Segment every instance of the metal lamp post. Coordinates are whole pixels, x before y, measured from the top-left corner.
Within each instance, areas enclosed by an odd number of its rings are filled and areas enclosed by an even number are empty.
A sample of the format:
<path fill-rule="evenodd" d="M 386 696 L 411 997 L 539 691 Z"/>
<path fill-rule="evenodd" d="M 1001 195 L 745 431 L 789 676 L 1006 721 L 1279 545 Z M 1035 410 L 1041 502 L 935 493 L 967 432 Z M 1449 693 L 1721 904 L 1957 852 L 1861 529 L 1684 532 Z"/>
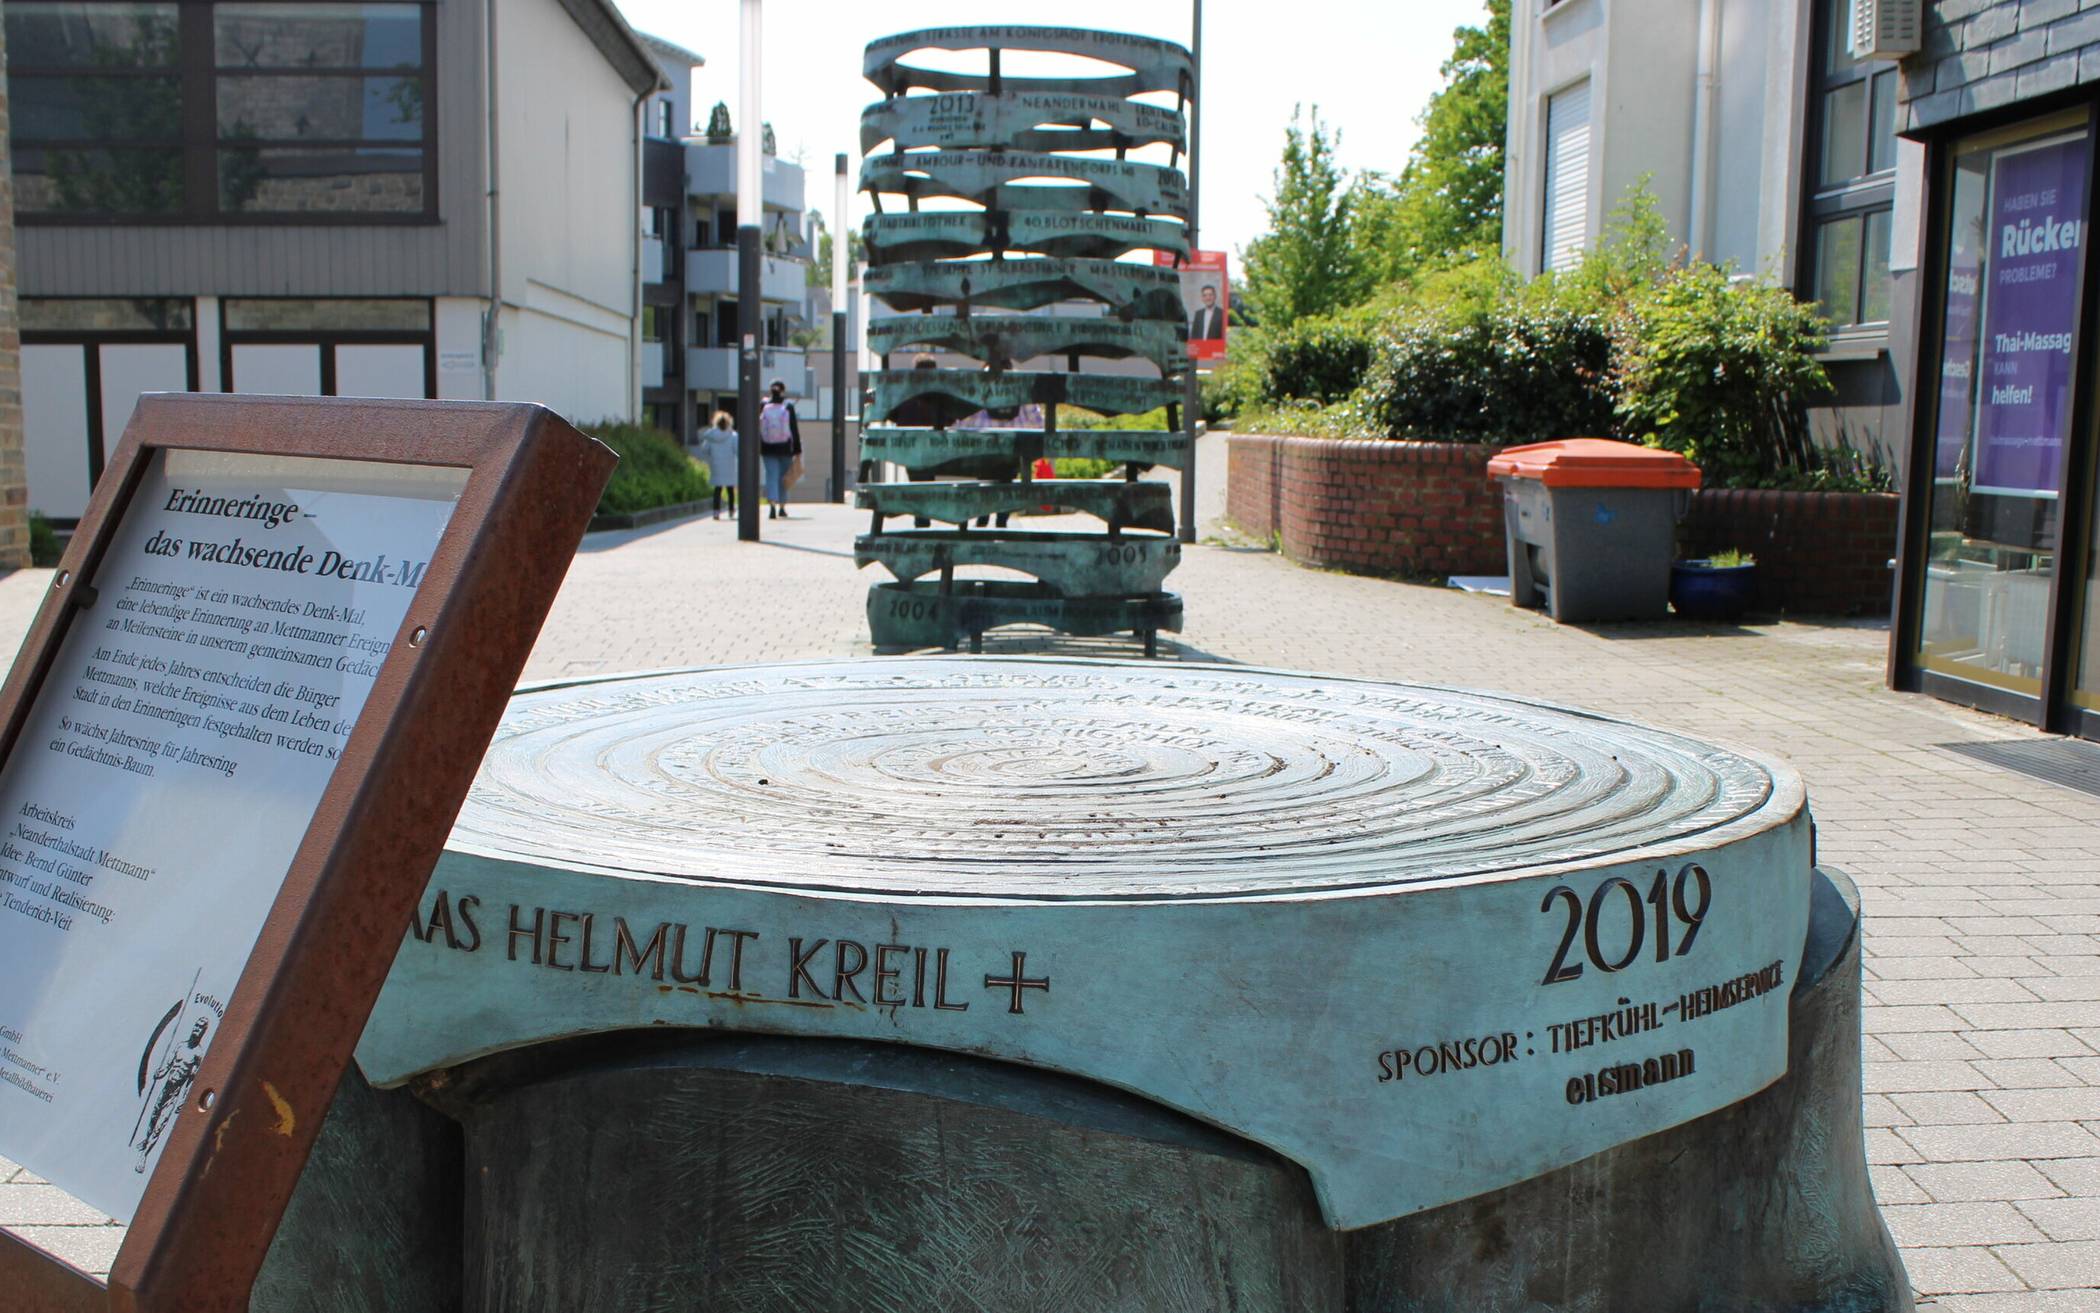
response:
<path fill-rule="evenodd" d="M 738 537 L 744 541 L 759 541 L 760 452 L 759 433 L 760 341 L 763 330 L 761 243 L 762 199 L 762 119 L 761 102 L 762 0 L 741 0 L 741 121 L 736 139 L 739 278 L 738 408 L 739 454 Z"/>
<path fill-rule="evenodd" d="M 1189 107 L 1187 242 L 1192 256 L 1198 245 L 1198 216 L 1200 165 L 1200 132 L 1203 114 L 1201 95 L 1203 1 L 1192 0 L 1192 92 Z M 1181 471 L 1180 510 L 1177 536 L 1182 543 L 1195 543 L 1197 536 L 1195 505 L 1197 433 L 1200 414 L 1200 383 L 1193 358 L 1186 367 L 1183 420 L 1189 435 L 1189 449 Z"/>
<path fill-rule="evenodd" d="M 848 156 L 840 152 L 835 159 L 835 204 L 831 277 L 832 289 L 832 388 L 833 434 L 831 469 L 831 485 L 834 502 L 846 502 L 846 441 L 848 322 L 847 308 L 850 249 Z"/>

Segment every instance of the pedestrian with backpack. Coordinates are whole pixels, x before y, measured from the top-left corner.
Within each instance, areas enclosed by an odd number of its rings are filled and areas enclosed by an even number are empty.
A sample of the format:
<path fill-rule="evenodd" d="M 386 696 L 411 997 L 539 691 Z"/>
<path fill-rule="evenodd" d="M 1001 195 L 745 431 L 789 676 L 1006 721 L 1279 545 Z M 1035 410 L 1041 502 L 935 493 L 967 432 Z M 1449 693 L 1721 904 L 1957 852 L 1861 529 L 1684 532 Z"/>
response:
<path fill-rule="evenodd" d="M 802 451 L 798 420 L 792 403 L 787 401 L 784 380 L 776 379 L 770 383 L 769 398 L 762 406 L 759 415 L 760 448 L 764 475 L 765 492 L 770 504 L 767 518 L 787 518 L 785 507 L 790 468 Z"/>

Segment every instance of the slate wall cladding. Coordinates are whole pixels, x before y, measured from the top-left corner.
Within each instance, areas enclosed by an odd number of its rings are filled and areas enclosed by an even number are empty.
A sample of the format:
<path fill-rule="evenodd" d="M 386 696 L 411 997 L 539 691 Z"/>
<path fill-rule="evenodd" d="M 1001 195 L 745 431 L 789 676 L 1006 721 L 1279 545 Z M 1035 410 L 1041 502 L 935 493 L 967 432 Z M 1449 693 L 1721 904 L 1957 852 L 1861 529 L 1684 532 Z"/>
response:
<path fill-rule="evenodd" d="M 1898 131 L 1922 130 L 1970 114 L 2053 92 L 2075 84 L 2100 82 L 2100 0 L 1937 0 L 1926 5 L 1920 53 L 1901 61 Z"/>
<path fill-rule="evenodd" d="M 1507 572 L 1501 493 L 1485 464 L 1500 447 L 1445 443 L 1321 439 L 1232 433 L 1228 438 L 1227 518 L 1243 533 L 1275 543 L 1285 556 L 1305 564 L 1387 576 L 1499 575 Z M 1770 612 L 1886 616 L 1891 608 L 1898 500 L 1895 495 L 1703 489 L 1695 494 L 1677 535 L 1682 556 L 1706 556 L 1732 548 L 1752 552 L 1760 561 L 1758 609 Z"/>

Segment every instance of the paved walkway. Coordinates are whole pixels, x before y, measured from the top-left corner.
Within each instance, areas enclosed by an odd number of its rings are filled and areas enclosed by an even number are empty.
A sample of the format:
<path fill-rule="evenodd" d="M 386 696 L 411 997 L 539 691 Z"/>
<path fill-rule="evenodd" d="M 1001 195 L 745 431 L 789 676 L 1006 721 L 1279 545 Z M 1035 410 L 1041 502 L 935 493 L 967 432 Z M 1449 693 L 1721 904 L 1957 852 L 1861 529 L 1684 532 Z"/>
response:
<path fill-rule="evenodd" d="M 1205 451 L 1206 535 L 1171 581 L 1187 598 L 1188 629 L 1164 655 L 1511 690 L 1647 721 L 1785 757 L 1807 777 L 1824 859 L 1860 882 L 1867 916 L 1866 1117 L 1876 1187 L 1920 1295 L 1939 1313 L 2100 1313 L 2100 800 L 1976 762 L 1942 745 L 2040 737 L 2019 725 L 1882 688 L 1886 629 L 1869 623 L 1564 627 L 1493 598 L 1299 568 L 1267 552 L 1218 542 L 1223 463 Z M 740 546 L 728 519 L 592 537 L 577 559 L 526 675 L 556 678 L 643 668 L 865 653 L 864 593 L 877 574 L 852 569 L 850 540 L 866 518 L 837 507 L 798 507 L 796 520 L 765 523 L 766 543 Z M 20 1179 L 0 1186 L 0 1223 L 55 1222 L 54 1202 Z M 30 571 L 0 581 L 0 633 L 19 633 L 44 581 Z M 1057 650 L 1121 655 L 1127 643 L 1066 642 Z M 991 651 L 1024 645 L 994 638 Z"/>

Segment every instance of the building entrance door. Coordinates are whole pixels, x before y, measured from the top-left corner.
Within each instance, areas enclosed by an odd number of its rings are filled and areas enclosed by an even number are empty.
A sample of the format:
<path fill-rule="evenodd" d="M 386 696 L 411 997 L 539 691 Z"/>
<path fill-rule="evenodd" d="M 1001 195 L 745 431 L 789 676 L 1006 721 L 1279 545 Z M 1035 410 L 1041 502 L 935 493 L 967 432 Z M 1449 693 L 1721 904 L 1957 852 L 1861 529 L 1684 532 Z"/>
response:
<path fill-rule="evenodd" d="M 1911 468 L 1913 496 L 1924 501 L 1922 541 L 1913 538 L 1909 654 L 1919 687 L 1941 696 L 2044 724 L 2065 685 L 2050 650 L 2057 631 L 2065 472 L 2075 451 L 2073 414 L 2078 399 L 2084 232 L 2092 138 L 2084 111 L 1961 141 L 1952 149 L 1942 194 L 1941 323 L 1935 400 Z M 2082 551 L 2073 549 L 2067 561 L 2082 579 Z"/>

